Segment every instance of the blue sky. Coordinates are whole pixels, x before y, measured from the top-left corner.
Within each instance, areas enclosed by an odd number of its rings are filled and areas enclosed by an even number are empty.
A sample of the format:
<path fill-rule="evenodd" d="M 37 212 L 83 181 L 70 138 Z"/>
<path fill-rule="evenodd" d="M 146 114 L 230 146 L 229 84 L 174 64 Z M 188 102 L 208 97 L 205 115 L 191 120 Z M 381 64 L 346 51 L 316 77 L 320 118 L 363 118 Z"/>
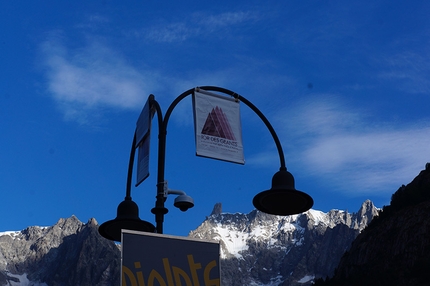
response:
<path fill-rule="evenodd" d="M 124 199 L 129 153 L 137 118 L 149 94 L 154 94 L 164 113 L 178 94 L 196 86 L 213 85 L 229 89 L 247 98 L 263 112 L 275 128 L 283 146 L 288 170 L 295 176 L 296 188 L 313 196 L 316 210 L 345 209 L 351 212 L 357 211 L 363 201 L 370 198 L 379 208 L 388 204 L 392 193 L 415 177 L 430 159 L 430 4 L 425 1 L 361 1 L 353 3 L 342 1 L 253 1 L 204 2 L 200 1 L 107 1 L 41 1 L 1 2 L 0 7 L 1 36 L 0 41 L 0 132 L 1 136 L 0 165 L 1 210 L 0 231 L 19 230 L 32 225 L 50 226 L 60 218 L 75 215 L 83 222 L 94 216 L 99 223 L 115 218 L 117 205 Z M 245 166 L 195 156 L 195 149 L 191 98 L 186 98 L 174 109 L 168 127 L 165 176 L 170 188 L 182 190 L 195 199 L 195 207 L 184 213 L 173 207 L 173 196 L 165 203 L 170 212 L 165 216 L 164 233 L 183 235 L 194 229 L 210 214 L 215 203 L 221 202 L 226 213 L 253 211 L 252 198 L 259 192 L 270 188 L 272 176 L 280 167 L 274 142 L 261 120 L 245 105 L 241 105 Z M 140 218 L 155 223 L 150 209 L 155 205 L 157 156 L 157 137 L 153 134 L 151 141 L 150 177 L 131 192 L 133 199 L 140 207 Z M 154 120 L 152 130 L 159 130 Z"/>

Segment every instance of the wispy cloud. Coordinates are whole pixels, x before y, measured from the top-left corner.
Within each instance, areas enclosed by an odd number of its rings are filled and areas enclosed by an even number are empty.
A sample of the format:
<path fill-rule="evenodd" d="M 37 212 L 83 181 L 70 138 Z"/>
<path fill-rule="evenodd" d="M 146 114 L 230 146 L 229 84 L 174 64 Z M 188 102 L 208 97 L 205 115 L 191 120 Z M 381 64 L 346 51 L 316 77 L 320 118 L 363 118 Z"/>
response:
<path fill-rule="evenodd" d="M 183 23 L 175 23 L 173 24 L 169 24 L 165 26 L 161 26 L 150 29 L 146 29 L 143 33 L 145 38 L 152 41 L 159 42 L 165 42 L 169 43 L 176 42 L 181 42 L 186 40 L 194 35 L 199 33 L 199 29 L 195 27 L 191 27 Z"/>
<path fill-rule="evenodd" d="M 385 60 L 383 63 L 386 69 L 379 74 L 380 78 L 393 81 L 396 85 L 401 87 L 401 89 L 409 93 L 430 93 L 430 80 L 428 76 L 430 72 L 430 56 L 423 53 L 419 53 L 412 51 L 409 51 L 397 54 L 390 57 L 385 56 Z"/>
<path fill-rule="evenodd" d="M 213 15 L 207 16 L 204 15 L 200 17 L 198 22 L 209 30 L 217 30 L 217 29 L 234 25 L 243 24 L 241 23 L 252 21 L 257 19 L 257 16 L 255 12 L 243 11 L 237 12 L 228 12 L 217 15 Z"/>
<path fill-rule="evenodd" d="M 109 18 L 99 14 L 91 14 L 86 17 L 85 21 L 82 22 L 76 25 L 76 27 L 83 30 L 84 31 L 96 31 L 100 29 L 102 27 L 109 24 L 110 22 Z"/>
<path fill-rule="evenodd" d="M 209 33 L 213 34 L 222 30 L 227 27 L 231 28 L 237 25 L 251 21 L 253 21 L 257 19 L 256 13 L 240 11 L 238 12 L 228 12 L 215 15 L 209 15 L 197 13 L 190 17 L 183 20 L 185 21 L 166 24 L 159 24 L 143 30 L 140 32 L 135 33 L 135 35 L 144 37 L 149 40 L 157 42 L 165 42 L 169 43 L 176 42 L 182 42 L 190 38 L 194 38 Z"/>
<path fill-rule="evenodd" d="M 48 91 L 57 102 L 64 112 L 66 119 L 76 120 L 83 123 L 89 112 L 101 107 L 111 107 L 124 109 L 135 108 L 141 108 L 142 103 L 149 92 L 155 84 L 155 75 L 149 73 L 145 74 L 137 70 L 123 59 L 120 54 L 95 41 L 84 47 L 77 49 L 69 49 L 56 38 L 45 41 L 42 46 L 43 62 L 46 72 Z"/>
<path fill-rule="evenodd" d="M 284 114 L 278 116 L 277 125 L 282 142 L 296 142 L 284 145 L 288 160 L 308 174 L 323 181 L 334 190 L 354 196 L 369 193 L 392 193 L 402 184 L 408 183 L 424 166 L 430 158 L 430 121 L 413 124 L 379 123 L 372 122 L 368 115 L 348 108 L 333 97 L 324 97 L 303 102 L 294 108 L 295 112 L 289 115 L 287 120 Z M 252 161 L 263 163 L 266 157 L 257 155 Z"/>

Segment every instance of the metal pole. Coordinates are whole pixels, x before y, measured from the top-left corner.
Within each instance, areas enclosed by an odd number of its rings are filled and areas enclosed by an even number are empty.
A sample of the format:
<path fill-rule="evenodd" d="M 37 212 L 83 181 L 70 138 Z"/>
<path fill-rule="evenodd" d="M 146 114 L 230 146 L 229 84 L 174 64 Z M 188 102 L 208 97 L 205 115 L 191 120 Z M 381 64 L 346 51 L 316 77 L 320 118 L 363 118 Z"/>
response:
<path fill-rule="evenodd" d="M 166 199 L 164 194 L 165 168 L 166 139 L 167 133 L 167 126 L 168 120 L 173 109 L 183 98 L 192 93 L 194 89 L 190 89 L 179 96 L 175 99 L 169 107 L 163 119 L 162 120 L 162 116 L 158 116 L 159 131 L 158 140 L 158 161 L 157 184 L 157 189 L 156 202 L 155 207 L 150 211 L 155 214 L 156 226 L 156 232 L 162 234 L 163 230 L 164 215 L 169 211 L 164 205 Z M 158 103 L 157 103 L 154 98 L 153 102 L 157 109 L 157 113 L 161 114 L 161 110 Z"/>

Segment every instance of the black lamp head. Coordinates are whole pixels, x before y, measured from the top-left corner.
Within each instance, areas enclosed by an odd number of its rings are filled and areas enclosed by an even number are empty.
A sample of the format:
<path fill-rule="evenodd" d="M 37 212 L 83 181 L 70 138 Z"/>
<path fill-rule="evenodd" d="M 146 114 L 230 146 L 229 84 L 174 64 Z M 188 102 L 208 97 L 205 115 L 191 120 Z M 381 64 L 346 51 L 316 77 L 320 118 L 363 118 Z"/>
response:
<path fill-rule="evenodd" d="M 155 226 L 152 224 L 139 218 L 139 212 L 137 204 L 130 199 L 132 198 L 127 198 L 119 204 L 117 210 L 117 217 L 114 219 L 101 224 L 98 230 L 100 235 L 107 239 L 120 242 L 121 240 L 121 230 L 124 229 L 140 231 L 147 232 L 155 232 Z"/>
<path fill-rule="evenodd" d="M 276 215 L 281 215 L 283 216 L 297 214 L 307 211 L 313 206 L 313 199 L 307 194 L 295 189 L 295 184 L 293 175 L 285 169 L 282 169 L 273 175 L 271 189 L 262 192 L 256 195 L 253 200 L 253 205 L 259 210 L 265 213 Z"/>

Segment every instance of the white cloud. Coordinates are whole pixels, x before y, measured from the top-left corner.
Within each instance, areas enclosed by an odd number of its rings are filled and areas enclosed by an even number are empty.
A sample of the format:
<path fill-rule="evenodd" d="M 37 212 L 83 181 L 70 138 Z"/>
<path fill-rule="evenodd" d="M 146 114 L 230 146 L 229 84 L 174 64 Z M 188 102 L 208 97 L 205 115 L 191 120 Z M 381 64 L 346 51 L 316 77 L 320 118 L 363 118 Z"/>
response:
<path fill-rule="evenodd" d="M 167 24 L 160 24 L 144 30 L 140 32 L 135 33 L 136 36 L 144 35 L 149 40 L 157 42 L 164 42 L 168 43 L 177 42 L 182 42 L 186 40 L 204 35 L 209 33 L 213 36 L 217 32 L 225 28 L 231 28 L 236 25 L 255 20 L 257 18 L 255 14 L 250 12 L 244 12 L 241 11 L 237 12 L 228 12 L 215 15 L 208 15 L 201 13 L 197 13 L 184 19 L 184 21 Z"/>
<path fill-rule="evenodd" d="M 203 15 L 200 19 L 200 23 L 205 26 L 206 26 L 208 30 L 215 30 L 223 27 L 240 24 L 257 18 L 255 13 L 248 12 L 244 12 L 240 11 L 241 12 L 228 12 L 217 15 L 205 16 Z"/>
<path fill-rule="evenodd" d="M 69 50 L 57 40 L 49 40 L 42 44 L 42 50 L 47 80 L 48 90 L 64 111 L 66 118 L 81 121 L 88 113 L 103 107 L 110 107 L 124 109 L 137 109 L 141 108 L 150 91 L 155 85 L 155 76 L 149 73 L 145 74 L 139 71 L 126 62 L 120 55 L 98 42 L 94 42 L 82 49 Z"/>
<path fill-rule="evenodd" d="M 419 93 L 428 94 L 430 91 L 430 81 L 428 77 L 430 70 L 430 56 L 424 53 L 415 52 L 411 51 L 400 53 L 390 56 L 385 56 L 383 63 L 385 68 L 379 75 L 380 78 L 393 81 L 396 86 L 400 86 L 402 90 L 406 91 L 408 93 Z"/>
<path fill-rule="evenodd" d="M 295 112 L 293 112 L 292 117 L 286 118 L 282 114 L 277 118 L 284 122 L 289 131 L 293 132 L 299 135 L 312 134 L 316 135 L 331 134 L 338 132 L 340 129 L 344 130 L 352 127 L 356 128 L 358 127 L 362 128 L 362 115 L 360 116 L 357 112 L 353 112 L 345 109 L 335 96 L 324 94 L 320 94 L 318 99 L 312 99 L 299 103 L 298 107 L 294 108 Z"/>
<path fill-rule="evenodd" d="M 325 182 L 325 188 L 329 187 L 337 191 L 354 195 L 360 195 L 373 192 L 384 193 L 392 193 L 402 184 L 407 184 L 412 180 L 430 159 L 430 122 L 405 124 L 387 123 L 376 124 L 366 116 L 361 115 L 356 111 L 348 109 L 333 97 L 325 96 L 321 99 L 313 99 L 296 107 L 294 114 L 289 115 L 288 120 L 281 114 L 277 120 L 280 124 L 276 127 L 281 138 L 281 142 L 293 142 L 283 146 L 287 162 L 291 161 L 304 172 Z"/>
<path fill-rule="evenodd" d="M 145 31 L 145 37 L 150 40 L 157 42 L 165 42 L 169 43 L 176 42 L 181 42 L 186 40 L 193 35 L 198 33 L 198 29 L 188 26 L 184 23 L 176 23 L 170 24 L 165 26 L 154 28 Z"/>

